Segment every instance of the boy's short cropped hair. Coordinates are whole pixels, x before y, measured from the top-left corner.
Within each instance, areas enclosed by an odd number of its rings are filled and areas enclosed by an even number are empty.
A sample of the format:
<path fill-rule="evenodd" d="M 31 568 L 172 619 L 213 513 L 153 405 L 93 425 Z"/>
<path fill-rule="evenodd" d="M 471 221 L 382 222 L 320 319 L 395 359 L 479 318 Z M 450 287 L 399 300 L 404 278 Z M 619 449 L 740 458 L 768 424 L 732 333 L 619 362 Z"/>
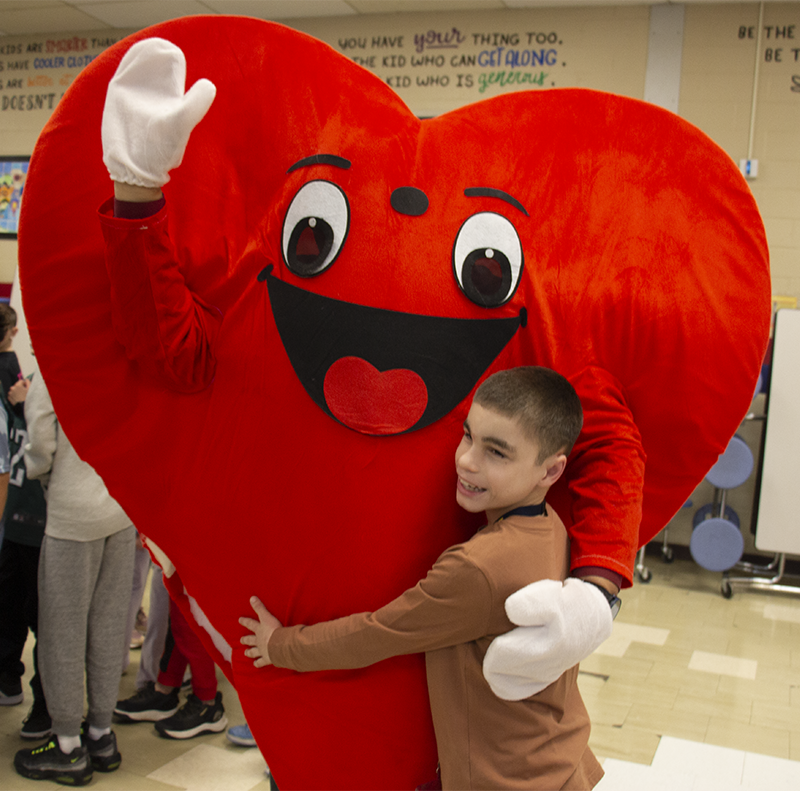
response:
<path fill-rule="evenodd" d="M 519 420 L 521 427 L 528 437 L 539 444 L 539 462 L 558 452 L 569 454 L 581 430 L 583 422 L 582 408 L 578 395 L 566 378 L 551 369 L 538 366 L 524 366 L 497 372 L 484 381 L 475 393 L 474 402 L 485 408 L 492 409 L 506 416 Z"/>
<path fill-rule="evenodd" d="M 12 329 L 17 326 L 17 315 L 15 310 L 6 303 L 0 301 L 0 340 L 3 339 L 10 329 Z"/>

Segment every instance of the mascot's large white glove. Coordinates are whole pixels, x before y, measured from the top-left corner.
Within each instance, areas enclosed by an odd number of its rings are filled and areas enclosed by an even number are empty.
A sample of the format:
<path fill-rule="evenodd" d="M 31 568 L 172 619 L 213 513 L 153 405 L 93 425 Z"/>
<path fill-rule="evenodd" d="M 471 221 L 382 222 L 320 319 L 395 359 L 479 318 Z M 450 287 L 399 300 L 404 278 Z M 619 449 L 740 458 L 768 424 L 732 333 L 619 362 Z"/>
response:
<path fill-rule="evenodd" d="M 484 675 L 495 694 L 504 700 L 521 700 L 537 693 L 552 683 L 567 670 L 588 656 L 611 635 L 613 619 L 608 601 L 594 585 L 570 577 L 565 581 L 543 580 L 529 585 L 508 597 L 505 606 L 508 618 L 519 627 L 493 640 L 486 654 L 483 666 Z"/>
<path fill-rule="evenodd" d="M 179 47 L 162 38 L 148 38 L 134 44 L 123 57 L 108 87 L 102 122 L 103 160 L 113 181 L 152 188 L 159 188 L 168 182 L 170 170 L 180 165 L 192 130 L 205 115 L 215 98 L 216 88 L 208 79 L 200 79 L 185 93 L 186 69 L 185 56 Z"/>

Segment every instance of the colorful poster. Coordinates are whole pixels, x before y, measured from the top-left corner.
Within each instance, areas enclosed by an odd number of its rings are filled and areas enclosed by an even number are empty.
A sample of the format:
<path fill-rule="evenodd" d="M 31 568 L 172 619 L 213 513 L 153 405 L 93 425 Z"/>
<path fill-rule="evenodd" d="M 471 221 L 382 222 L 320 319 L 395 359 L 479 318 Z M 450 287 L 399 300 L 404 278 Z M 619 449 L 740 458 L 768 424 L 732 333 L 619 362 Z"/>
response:
<path fill-rule="evenodd" d="M 28 170 L 28 157 L 0 157 L 0 238 L 16 238 L 22 197 Z"/>

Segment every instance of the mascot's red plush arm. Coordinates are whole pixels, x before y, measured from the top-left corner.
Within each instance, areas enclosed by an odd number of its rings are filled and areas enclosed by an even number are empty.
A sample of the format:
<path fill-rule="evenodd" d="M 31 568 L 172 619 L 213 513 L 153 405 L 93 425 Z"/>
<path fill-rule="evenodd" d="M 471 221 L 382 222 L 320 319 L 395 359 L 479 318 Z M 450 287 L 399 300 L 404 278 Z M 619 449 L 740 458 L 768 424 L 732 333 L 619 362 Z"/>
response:
<path fill-rule="evenodd" d="M 220 311 L 205 304 L 188 289 L 175 259 L 175 253 L 167 231 L 167 208 L 152 217 L 138 220 L 110 217 L 112 205 L 110 200 L 101 208 L 100 215 L 106 247 L 106 260 L 111 286 L 112 319 L 116 337 L 123 345 L 129 358 L 136 360 L 142 368 L 170 388 L 182 392 L 195 392 L 205 388 L 213 380 L 215 369 L 213 346 L 221 318 Z"/>
<path fill-rule="evenodd" d="M 643 484 L 645 472 L 645 457 L 641 437 L 620 385 L 610 373 L 597 367 L 590 367 L 570 379 L 580 396 L 584 412 L 584 427 L 568 461 L 569 473 L 566 479 L 569 496 L 568 502 L 562 502 L 563 490 L 553 492 L 548 498 L 558 512 L 571 522 L 571 568 L 598 567 L 615 572 L 623 578 L 623 587 L 631 585 L 633 567 L 639 543 L 639 529 L 642 518 Z"/>
<path fill-rule="evenodd" d="M 131 220 L 112 216 L 111 201 L 100 208 L 106 248 L 106 263 L 111 284 L 112 319 L 116 335 L 130 357 L 155 374 L 162 383 L 180 392 L 197 392 L 212 382 L 215 369 L 213 346 L 221 315 L 192 294 L 182 276 L 167 228 L 167 216 L 164 207 L 154 216 Z M 216 95 L 216 88 L 209 80 L 199 80 L 186 92 L 186 61 L 181 49 L 161 38 L 150 38 L 133 45 L 122 59 L 108 87 L 102 121 L 103 160 L 117 188 L 161 197 L 160 188 L 169 181 L 169 172 L 181 163 L 191 131 L 207 112 Z"/>

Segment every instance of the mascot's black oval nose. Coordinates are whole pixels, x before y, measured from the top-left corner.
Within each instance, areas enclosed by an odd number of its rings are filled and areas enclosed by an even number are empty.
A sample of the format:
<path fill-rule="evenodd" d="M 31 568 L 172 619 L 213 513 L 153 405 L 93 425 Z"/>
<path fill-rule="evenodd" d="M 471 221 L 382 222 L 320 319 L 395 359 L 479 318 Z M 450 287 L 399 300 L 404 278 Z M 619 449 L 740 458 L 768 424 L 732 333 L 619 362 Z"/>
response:
<path fill-rule="evenodd" d="M 426 195 L 422 190 L 412 187 L 402 187 L 393 191 L 391 195 L 390 202 L 393 209 L 402 214 L 410 216 L 419 216 L 425 213 L 429 205 L 429 201 Z"/>

